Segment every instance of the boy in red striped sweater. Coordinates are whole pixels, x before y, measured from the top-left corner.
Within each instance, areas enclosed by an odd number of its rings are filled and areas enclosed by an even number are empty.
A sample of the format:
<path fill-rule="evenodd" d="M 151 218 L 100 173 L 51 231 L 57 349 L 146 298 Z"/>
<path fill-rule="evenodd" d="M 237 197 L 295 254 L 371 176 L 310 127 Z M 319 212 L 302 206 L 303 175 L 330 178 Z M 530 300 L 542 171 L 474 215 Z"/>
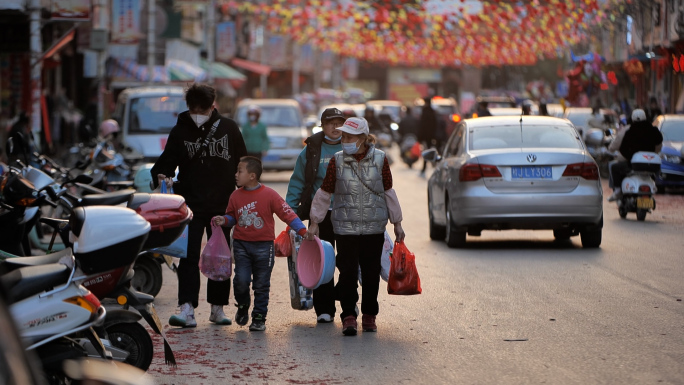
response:
<path fill-rule="evenodd" d="M 275 227 L 274 214 L 302 236 L 306 235 L 307 231 L 305 226 L 286 202 L 277 192 L 259 182 L 262 171 L 261 161 L 257 157 L 246 156 L 241 158 L 235 178 L 239 189 L 232 193 L 224 216 L 217 216 L 212 219 L 217 225 L 230 227 L 234 226 L 233 233 L 233 257 L 235 261 L 234 293 L 238 309 L 235 319 L 238 325 L 246 325 L 249 318 L 250 296 L 250 282 L 253 281 L 254 301 L 250 331 L 264 331 L 269 299 L 271 273 L 274 265 L 274 251 Z"/>

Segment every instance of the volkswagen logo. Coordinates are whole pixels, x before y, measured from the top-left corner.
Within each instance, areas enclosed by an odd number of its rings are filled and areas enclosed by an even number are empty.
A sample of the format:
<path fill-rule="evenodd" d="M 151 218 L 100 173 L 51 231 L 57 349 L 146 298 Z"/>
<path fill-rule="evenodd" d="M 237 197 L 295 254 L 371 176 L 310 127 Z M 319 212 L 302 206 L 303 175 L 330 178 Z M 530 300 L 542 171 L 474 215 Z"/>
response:
<path fill-rule="evenodd" d="M 532 163 L 536 161 L 537 159 L 536 155 L 532 154 L 529 154 L 527 157 L 528 162 Z"/>

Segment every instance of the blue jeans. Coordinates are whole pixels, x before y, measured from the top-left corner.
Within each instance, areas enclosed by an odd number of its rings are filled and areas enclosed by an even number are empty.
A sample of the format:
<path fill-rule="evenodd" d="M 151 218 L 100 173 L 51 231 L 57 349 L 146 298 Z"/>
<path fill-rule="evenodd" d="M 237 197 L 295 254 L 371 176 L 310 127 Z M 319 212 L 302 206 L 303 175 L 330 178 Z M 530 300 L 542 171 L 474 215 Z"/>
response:
<path fill-rule="evenodd" d="M 269 298 L 271 273 L 274 265 L 274 241 L 246 241 L 234 239 L 233 250 L 233 255 L 235 262 L 235 274 L 233 280 L 235 298 L 238 306 L 245 305 L 249 308 L 251 301 L 249 289 L 253 281 L 254 301 L 254 306 L 252 312 L 252 318 L 257 314 L 261 314 L 265 318 L 267 314 Z"/>

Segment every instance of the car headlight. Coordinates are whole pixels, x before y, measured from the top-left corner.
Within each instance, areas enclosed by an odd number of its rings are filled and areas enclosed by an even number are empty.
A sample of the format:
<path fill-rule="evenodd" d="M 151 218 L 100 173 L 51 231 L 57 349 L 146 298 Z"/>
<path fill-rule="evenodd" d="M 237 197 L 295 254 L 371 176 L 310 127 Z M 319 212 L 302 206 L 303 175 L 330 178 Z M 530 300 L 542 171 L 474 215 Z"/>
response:
<path fill-rule="evenodd" d="M 662 160 L 671 163 L 676 164 L 680 164 L 681 162 L 681 158 L 680 156 L 664 154 L 665 153 L 661 153 L 660 155 Z"/>

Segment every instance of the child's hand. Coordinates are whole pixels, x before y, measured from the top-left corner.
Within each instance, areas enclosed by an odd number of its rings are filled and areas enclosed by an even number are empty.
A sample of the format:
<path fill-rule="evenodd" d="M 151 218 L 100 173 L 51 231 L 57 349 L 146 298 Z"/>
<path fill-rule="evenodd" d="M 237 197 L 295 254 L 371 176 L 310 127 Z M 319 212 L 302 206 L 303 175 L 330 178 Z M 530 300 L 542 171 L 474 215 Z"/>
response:
<path fill-rule="evenodd" d="M 212 218 L 212 220 L 214 224 L 219 226 L 223 226 L 225 223 L 226 222 L 225 217 L 221 216 L 216 216 Z"/>

